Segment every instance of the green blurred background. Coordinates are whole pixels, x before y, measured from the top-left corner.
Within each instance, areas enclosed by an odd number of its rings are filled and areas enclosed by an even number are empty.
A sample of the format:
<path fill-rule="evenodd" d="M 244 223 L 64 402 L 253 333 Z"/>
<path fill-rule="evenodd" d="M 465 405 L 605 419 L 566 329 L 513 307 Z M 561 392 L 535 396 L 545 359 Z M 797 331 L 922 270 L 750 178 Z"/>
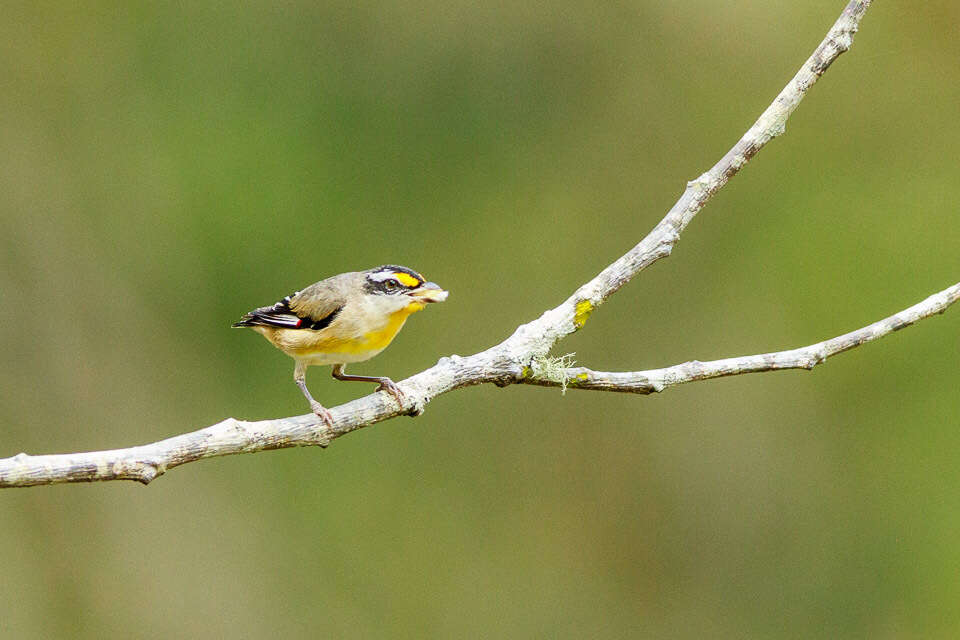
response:
<path fill-rule="evenodd" d="M 844 0 L 474 2 L 418 0 L 411 2 L 233 3 L 7 2 L 0 20 L 0 456 L 131 446 L 207 426 L 228 416 L 257 419 L 302 413 L 306 405 L 291 380 L 292 361 L 254 334 L 228 329 L 243 312 L 331 274 L 390 262 L 411 265 L 451 290 L 450 300 L 413 318 L 389 351 L 352 371 L 403 378 L 449 355 L 483 350 L 560 300 L 643 237 L 693 179 L 720 157 L 771 101 L 837 18 Z M 955 637 L 960 624 L 960 311 L 954 310 L 815 369 L 699 383 L 651 397 L 485 386 L 440 396 L 418 420 L 398 419 L 350 435 L 331 446 L 209 460 L 176 469 L 147 488 L 127 482 L 0 492 L 0 631 L 3 637 L 663 637 L 852 638 Z M 862 326 L 958 281 L 959 10 L 954 0 L 876 2 L 854 44 L 801 105 L 786 130 L 695 219 L 672 256 L 623 289 L 557 349 L 596 369 L 636 369 L 800 346 Z M 310 369 L 313 395 L 332 406 L 367 392 Z"/>

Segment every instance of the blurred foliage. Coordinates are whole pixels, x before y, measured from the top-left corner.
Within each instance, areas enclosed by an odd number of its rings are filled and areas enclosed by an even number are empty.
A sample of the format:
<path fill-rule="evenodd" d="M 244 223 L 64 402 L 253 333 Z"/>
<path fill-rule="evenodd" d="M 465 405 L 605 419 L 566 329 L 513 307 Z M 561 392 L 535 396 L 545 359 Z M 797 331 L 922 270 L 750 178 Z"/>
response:
<path fill-rule="evenodd" d="M 234 416 L 253 419 L 301 413 L 306 406 L 291 380 L 292 362 L 256 335 L 227 328 L 240 314 L 330 274 L 390 262 L 412 265 L 451 290 L 451 300 L 414 317 L 389 351 L 353 371 L 403 378 L 447 355 L 484 349 L 561 299 L 644 236 L 692 179 L 719 158 L 772 99 L 837 18 L 844 0 L 708 2 L 361 2 L 312 3 L 7 2 L 0 28 L 0 456 L 106 448 L 149 442 Z M 0 630 L 5 638 L 62 637 L 953 637 L 960 622 L 958 311 L 834 359 L 812 373 L 789 372 L 695 384 L 651 398 L 527 388 L 470 388 L 438 398 L 418 420 L 399 419 L 353 434 L 328 449 L 290 450 L 188 464 L 146 488 L 131 484 L 50 487 L 0 493 Z M 717 197 L 686 232 L 676 252 L 618 293 L 559 348 L 596 369 L 634 369 L 799 346 L 868 324 L 956 281 L 960 11 L 951 0 L 875 3 L 856 40 L 772 143 Z M 367 391 L 310 369 L 314 396 L 332 406 Z"/>

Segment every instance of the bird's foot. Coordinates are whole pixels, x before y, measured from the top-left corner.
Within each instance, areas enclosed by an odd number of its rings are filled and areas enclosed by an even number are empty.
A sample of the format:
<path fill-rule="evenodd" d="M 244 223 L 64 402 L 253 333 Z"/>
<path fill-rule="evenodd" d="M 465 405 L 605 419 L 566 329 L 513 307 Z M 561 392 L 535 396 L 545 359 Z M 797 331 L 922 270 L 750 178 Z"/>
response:
<path fill-rule="evenodd" d="M 325 423 L 328 428 L 333 428 L 333 417 L 331 412 L 320 404 L 319 402 L 314 401 L 310 403 L 311 405 L 311 410 Z"/>
<path fill-rule="evenodd" d="M 397 385 L 389 378 L 382 378 L 376 391 L 388 391 L 396 400 L 402 406 L 404 402 L 404 395 Z"/>

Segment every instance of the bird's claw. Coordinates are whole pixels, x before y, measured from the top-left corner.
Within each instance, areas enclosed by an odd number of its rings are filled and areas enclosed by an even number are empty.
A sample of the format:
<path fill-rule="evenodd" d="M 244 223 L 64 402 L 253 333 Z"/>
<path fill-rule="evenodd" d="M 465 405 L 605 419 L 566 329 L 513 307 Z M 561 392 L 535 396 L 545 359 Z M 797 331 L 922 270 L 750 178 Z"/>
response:
<path fill-rule="evenodd" d="M 332 413 L 318 402 L 311 402 L 311 411 L 315 414 L 325 423 L 328 428 L 333 428 L 333 418 Z"/>
<path fill-rule="evenodd" d="M 394 382 L 388 378 L 381 379 L 381 381 L 376 391 L 386 391 L 392 395 L 402 407 L 404 401 L 404 396 L 402 392 Z"/>

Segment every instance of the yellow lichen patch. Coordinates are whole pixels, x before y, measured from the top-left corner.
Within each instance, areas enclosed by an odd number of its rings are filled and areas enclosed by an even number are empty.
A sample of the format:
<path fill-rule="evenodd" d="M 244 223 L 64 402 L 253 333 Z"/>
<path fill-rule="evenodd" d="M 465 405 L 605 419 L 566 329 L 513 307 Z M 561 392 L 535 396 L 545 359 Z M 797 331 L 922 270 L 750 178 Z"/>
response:
<path fill-rule="evenodd" d="M 589 377 L 589 375 L 585 372 L 581 373 L 576 376 L 577 379 L 583 381 L 587 381 Z"/>
<path fill-rule="evenodd" d="M 403 272 L 394 272 L 393 277 L 402 284 L 408 287 L 418 287 L 422 282 L 415 277 L 407 273 Z"/>
<path fill-rule="evenodd" d="M 579 330 L 585 325 L 591 314 L 594 308 L 593 304 L 588 300 L 582 300 L 576 304 L 575 310 L 575 314 L 573 322 L 576 329 Z"/>

